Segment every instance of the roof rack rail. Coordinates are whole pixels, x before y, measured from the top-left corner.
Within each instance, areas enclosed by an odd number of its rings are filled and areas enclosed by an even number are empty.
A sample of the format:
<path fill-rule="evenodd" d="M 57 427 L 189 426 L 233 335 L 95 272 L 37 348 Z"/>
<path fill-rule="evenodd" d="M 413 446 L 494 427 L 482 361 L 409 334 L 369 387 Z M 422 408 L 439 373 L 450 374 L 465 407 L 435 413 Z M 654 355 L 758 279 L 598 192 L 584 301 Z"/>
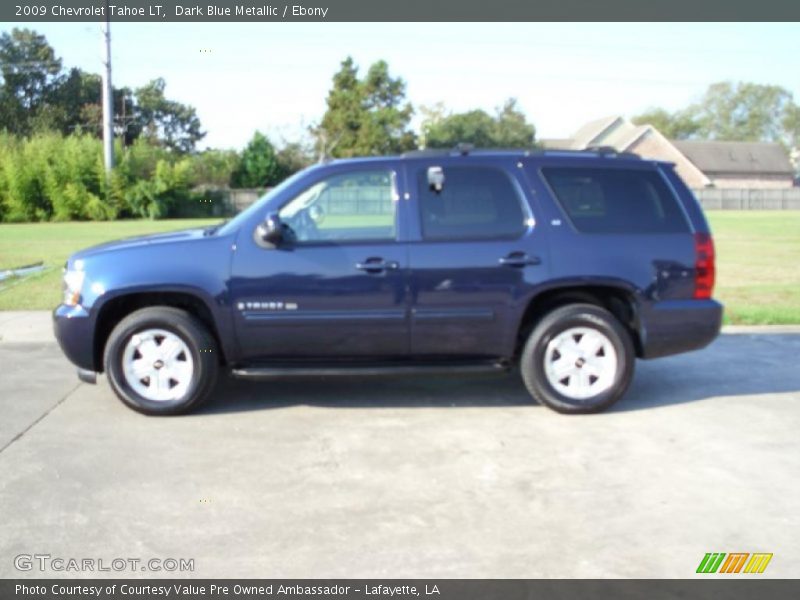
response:
<path fill-rule="evenodd" d="M 441 156 L 449 156 L 454 152 L 450 149 L 427 148 L 427 149 L 410 150 L 402 153 L 401 157 L 411 158 L 414 157 Z"/>
<path fill-rule="evenodd" d="M 465 143 L 460 143 L 452 148 L 428 148 L 420 150 L 414 150 L 405 152 L 400 156 L 405 157 L 414 157 L 437 156 L 459 155 L 464 156 L 468 155 L 475 149 L 473 144 Z"/>
<path fill-rule="evenodd" d="M 430 148 L 419 150 L 413 150 L 405 152 L 400 156 L 404 158 L 446 156 L 466 156 L 471 154 L 496 153 L 511 153 L 526 156 L 554 156 L 563 155 L 580 156 L 589 153 L 611 158 L 625 158 L 642 159 L 640 155 L 624 151 L 619 151 L 614 147 L 601 145 L 591 146 L 581 149 L 564 149 L 535 147 L 529 148 L 476 148 L 471 144 L 459 144 L 453 148 Z"/>
<path fill-rule="evenodd" d="M 608 156 L 632 158 L 641 158 L 640 156 L 634 153 L 622 151 L 619 151 L 612 146 L 602 145 L 598 145 L 594 146 L 586 146 L 585 151 L 594 152 L 603 156 Z"/>

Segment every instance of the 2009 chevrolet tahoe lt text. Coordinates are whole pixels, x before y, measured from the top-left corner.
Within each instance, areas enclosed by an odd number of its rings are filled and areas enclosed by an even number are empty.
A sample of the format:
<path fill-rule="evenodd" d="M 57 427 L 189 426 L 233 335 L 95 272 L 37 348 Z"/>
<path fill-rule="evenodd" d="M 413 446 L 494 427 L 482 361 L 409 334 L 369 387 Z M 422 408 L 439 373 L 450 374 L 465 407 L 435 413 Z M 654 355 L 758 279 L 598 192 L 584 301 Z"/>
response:
<path fill-rule="evenodd" d="M 719 334 L 723 307 L 711 298 L 714 281 L 714 250 L 709 228 L 697 201 L 669 164 L 599 150 L 587 152 L 460 151 L 422 152 L 400 156 L 331 161 L 292 176 L 234 219 L 215 227 L 124 240 L 80 251 L 68 259 L 64 278 L 65 298 L 53 315 L 59 345 L 87 382 L 104 370 L 114 391 L 128 406 L 151 415 L 187 412 L 209 396 L 221 367 L 236 376 L 257 379 L 341 374 L 384 375 L 413 372 L 456 373 L 502 370 L 517 366 L 532 398 L 563 413 L 595 412 L 609 407 L 624 394 L 632 378 L 636 358 L 651 358 L 702 348 Z"/>

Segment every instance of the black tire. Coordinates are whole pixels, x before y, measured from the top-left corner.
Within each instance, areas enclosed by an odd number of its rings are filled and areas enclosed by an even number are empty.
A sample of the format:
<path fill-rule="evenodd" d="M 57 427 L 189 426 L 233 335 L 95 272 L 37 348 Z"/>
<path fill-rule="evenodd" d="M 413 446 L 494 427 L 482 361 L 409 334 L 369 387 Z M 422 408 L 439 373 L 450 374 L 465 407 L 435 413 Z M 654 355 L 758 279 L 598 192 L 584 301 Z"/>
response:
<path fill-rule="evenodd" d="M 577 414 L 600 412 L 617 402 L 625 393 L 632 379 L 634 371 L 635 355 L 631 337 L 614 316 L 605 309 L 589 304 L 571 304 L 555 309 L 549 313 L 535 326 L 526 343 L 520 361 L 520 371 L 529 393 L 542 404 L 560 413 Z M 616 354 L 616 368 L 610 370 L 601 382 L 596 376 L 589 386 L 599 382 L 600 393 L 579 399 L 564 394 L 551 383 L 546 372 L 546 360 L 561 357 L 557 350 L 552 350 L 552 354 L 548 356 L 548 346 L 557 336 L 573 328 L 594 330 L 606 338 Z M 572 375 L 568 375 L 555 385 L 563 385 L 562 390 L 568 389 Z M 578 369 L 584 368 L 587 360 L 582 356 L 574 363 Z M 604 350 L 598 350 L 597 359 L 605 359 Z M 575 338 L 578 344 L 581 338 L 578 333 Z"/>
<path fill-rule="evenodd" d="M 133 312 L 120 321 L 109 336 L 104 353 L 104 367 L 110 384 L 115 393 L 127 406 L 141 413 L 152 415 L 170 415 L 184 413 L 196 408 L 207 399 L 215 384 L 219 369 L 218 351 L 215 339 L 200 321 L 185 311 L 171 307 L 149 307 Z M 125 349 L 135 335 L 144 335 L 151 330 L 162 330 L 177 336 L 188 349 L 192 363 L 191 376 L 186 379 L 185 390 L 178 397 L 160 400 L 149 399 L 136 391 L 126 376 L 123 364 Z M 176 360 L 188 360 L 184 350 Z M 156 335 L 154 344 L 160 344 Z M 167 385 L 173 385 L 171 380 Z"/>

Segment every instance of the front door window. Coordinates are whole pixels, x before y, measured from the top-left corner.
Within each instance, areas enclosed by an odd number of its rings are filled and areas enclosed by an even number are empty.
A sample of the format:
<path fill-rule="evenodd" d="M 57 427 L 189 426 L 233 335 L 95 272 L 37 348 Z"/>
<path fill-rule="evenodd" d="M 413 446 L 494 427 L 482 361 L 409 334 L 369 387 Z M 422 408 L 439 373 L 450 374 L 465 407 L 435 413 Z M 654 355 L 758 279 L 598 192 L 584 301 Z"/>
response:
<path fill-rule="evenodd" d="M 297 243 L 336 243 L 366 241 L 394 240 L 396 235 L 396 218 L 395 211 L 397 196 L 393 172 L 386 170 L 363 170 L 334 175 L 312 185 L 286 204 L 279 212 L 282 222 L 289 226 Z"/>

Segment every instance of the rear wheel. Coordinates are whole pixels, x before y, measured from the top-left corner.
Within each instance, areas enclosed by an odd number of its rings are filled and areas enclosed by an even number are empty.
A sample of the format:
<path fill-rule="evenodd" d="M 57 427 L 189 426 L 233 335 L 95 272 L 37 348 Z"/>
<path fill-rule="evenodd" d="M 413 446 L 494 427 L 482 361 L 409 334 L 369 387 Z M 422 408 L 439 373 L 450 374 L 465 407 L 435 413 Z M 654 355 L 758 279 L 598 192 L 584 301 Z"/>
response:
<path fill-rule="evenodd" d="M 218 372 L 218 358 L 215 340 L 202 323 L 185 311 L 170 307 L 149 307 L 128 315 L 114 328 L 107 342 L 104 357 L 105 370 L 112 388 L 119 398 L 130 407 L 145 414 L 162 415 L 183 413 L 195 408 L 206 399 L 213 388 Z"/>
<path fill-rule="evenodd" d="M 628 333 L 611 313 L 599 307 L 588 304 L 572 304 L 554 310 L 543 318 L 532 331 L 525 345 L 520 362 L 520 370 L 527 389 L 536 400 L 558 412 L 578 414 L 602 411 L 620 399 L 627 389 L 633 376 L 635 356 L 632 342 Z"/>

